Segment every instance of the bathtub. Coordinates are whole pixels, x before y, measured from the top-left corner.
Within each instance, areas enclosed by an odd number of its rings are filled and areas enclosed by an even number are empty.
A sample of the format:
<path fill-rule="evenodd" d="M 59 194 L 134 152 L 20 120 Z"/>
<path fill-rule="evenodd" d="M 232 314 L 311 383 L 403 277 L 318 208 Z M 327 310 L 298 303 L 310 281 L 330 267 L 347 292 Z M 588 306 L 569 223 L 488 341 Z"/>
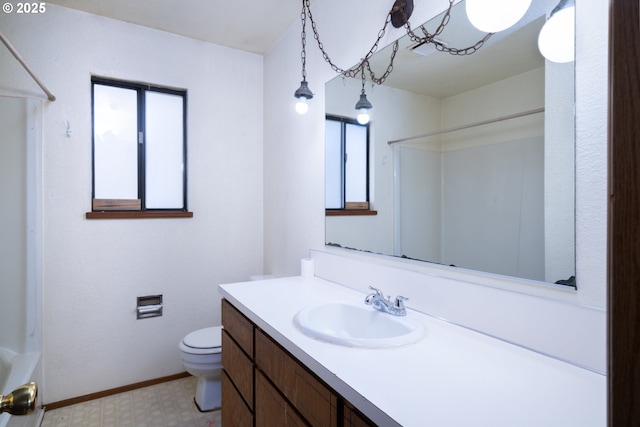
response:
<path fill-rule="evenodd" d="M 4 395 L 10 393 L 16 388 L 34 379 L 34 374 L 40 358 L 40 353 L 36 352 L 23 354 L 18 354 L 8 349 L 0 348 L 0 394 Z M 41 415 L 40 405 L 38 401 L 36 404 L 37 409 L 35 413 L 28 416 L 17 416 L 13 417 L 7 413 L 0 414 L 0 427 L 11 426 L 34 426 L 40 424 L 37 420 Z"/>

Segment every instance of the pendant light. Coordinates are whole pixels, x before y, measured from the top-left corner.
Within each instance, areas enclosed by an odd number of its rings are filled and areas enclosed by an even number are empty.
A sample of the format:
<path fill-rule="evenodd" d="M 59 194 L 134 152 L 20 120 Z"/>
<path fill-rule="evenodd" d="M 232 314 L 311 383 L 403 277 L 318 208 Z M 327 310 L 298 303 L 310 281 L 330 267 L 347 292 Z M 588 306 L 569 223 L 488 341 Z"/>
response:
<path fill-rule="evenodd" d="M 372 105 L 366 97 L 365 89 L 366 79 L 365 73 L 363 68 L 361 75 L 362 84 L 361 93 L 358 101 L 355 106 L 358 113 L 356 119 L 359 124 L 364 125 L 369 123 L 370 118 L 369 114 L 369 110 L 372 109 Z"/>
<path fill-rule="evenodd" d="M 308 87 L 308 83 L 306 80 L 302 80 L 299 88 L 295 91 L 294 96 L 297 100 L 295 107 L 296 111 L 300 114 L 305 114 L 308 110 L 308 105 L 307 100 L 312 99 L 313 95 Z"/>
<path fill-rule="evenodd" d="M 366 95 L 363 89 L 358 102 L 356 103 L 355 108 L 358 112 L 357 117 L 357 123 L 364 125 L 369 122 L 370 118 L 368 110 L 372 109 L 372 104 L 367 100 Z"/>
<path fill-rule="evenodd" d="M 302 13 L 301 11 L 302 31 L 301 43 L 302 47 L 301 53 L 302 71 L 301 70 L 302 80 L 299 88 L 294 92 L 294 96 L 297 100 L 295 107 L 298 114 L 303 115 L 307 113 L 308 109 L 308 105 L 307 101 L 313 98 L 313 94 L 309 88 L 306 79 L 306 30 L 306 17 L 307 9 L 305 8 L 303 3 Z"/>

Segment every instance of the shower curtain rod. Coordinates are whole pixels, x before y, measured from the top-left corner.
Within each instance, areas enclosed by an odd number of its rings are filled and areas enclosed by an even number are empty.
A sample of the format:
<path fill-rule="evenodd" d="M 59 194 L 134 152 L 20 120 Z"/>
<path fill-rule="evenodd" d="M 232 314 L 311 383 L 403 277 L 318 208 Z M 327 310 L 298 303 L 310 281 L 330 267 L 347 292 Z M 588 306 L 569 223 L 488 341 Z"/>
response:
<path fill-rule="evenodd" d="M 523 112 L 509 115 L 465 125 L 463 125 L 429 133 L 388 141 L 388 145 L 404 142 L 416 139 L 434 136 L 455 131 L 462 130 L 483 125 L 499 122 L 512 119 L 544 112 L 544 108 L 539 108 L 537 109 L 530 110 Z"/>
<path fill-rule="evenodd" d="M 24 68 L 45 93 L 50 101 L 55 101 L 56 98 L 46 87 L 39 79 L 20 55 L 12 45 L 1 32 L 0 35 L 0 40 L 4 43 L 7 48 Z"/>

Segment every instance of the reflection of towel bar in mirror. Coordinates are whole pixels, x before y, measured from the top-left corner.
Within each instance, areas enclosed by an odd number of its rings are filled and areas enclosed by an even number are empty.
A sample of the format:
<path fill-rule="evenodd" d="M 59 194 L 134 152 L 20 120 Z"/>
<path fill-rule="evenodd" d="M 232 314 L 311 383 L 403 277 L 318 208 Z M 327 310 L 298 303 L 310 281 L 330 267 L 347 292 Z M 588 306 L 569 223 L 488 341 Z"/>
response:
<path fill-rule="evenodd" d="M 441 130 L 418 135 L 389 141 L 388 144 L 391 145 L 416 139 L 434 136 L 475 127 L 499 122 L 544 112 L 544 108 L 539 108 L 519 113 L 517 113 L 483 121 L 477 122 L 471 124 L 463 125 Z"/>

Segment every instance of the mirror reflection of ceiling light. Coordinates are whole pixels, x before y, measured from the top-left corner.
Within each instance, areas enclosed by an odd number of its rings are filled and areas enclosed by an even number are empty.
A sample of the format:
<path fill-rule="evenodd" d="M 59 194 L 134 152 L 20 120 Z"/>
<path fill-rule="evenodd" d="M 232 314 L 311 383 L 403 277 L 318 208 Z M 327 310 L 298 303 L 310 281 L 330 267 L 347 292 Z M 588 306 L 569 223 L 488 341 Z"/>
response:
<path fill-rule="evenodd" d="M 552 10 L 547 21 L 544 25 L 539 34 L 538 43 L 539 50 L 546 59 L 552 62 L 560 63 L 564 63 L 573 61 L 575 56 L 575 0 L 561 0 L 557 6 Z"/>
<path fill-rule="evenodd" d="M 494 33 L 506 30 L 517 23 L 526 13 L 530 5 L 532 0 L 466 0 L 466 8 L 467 16 L 472 25 L 481 31 L 485 32 Z"/>
<path fill-rule="evenodd" d="M 366 95 L 363 89 L 358 102 L 356 103 L 355 108 L 358 111 L 357 120 L 358 123 L 364 125 L 368 123 L 370 119 L 369 112 L 373 105 L 367 100 Z"/>

